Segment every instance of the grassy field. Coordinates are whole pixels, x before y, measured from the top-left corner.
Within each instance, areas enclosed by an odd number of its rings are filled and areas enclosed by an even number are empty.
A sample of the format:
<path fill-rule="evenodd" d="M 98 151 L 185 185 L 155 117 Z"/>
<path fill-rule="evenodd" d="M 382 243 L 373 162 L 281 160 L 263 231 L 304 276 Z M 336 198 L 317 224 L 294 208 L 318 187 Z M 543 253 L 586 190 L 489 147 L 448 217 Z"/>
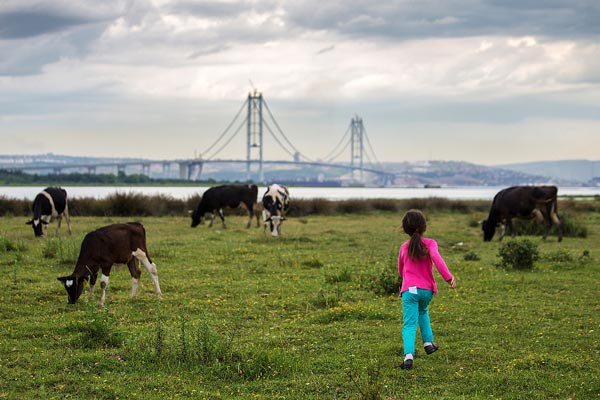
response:
<path fill-rule="evenodd" d="M 533 271 L 506 271 L 496 267 L 499 242 L 483 243 L 474 221 L 485 214 L 430 212 L 428 236 L 438 239 L 440 250 L 458 281 L 458 288 L 452 292 L 436 273 L 440 291 L 431 304 L 432 326 L 441 350 L 430 357 L 418 350 L 413 371 L 402 371 L 401 303 L 397 296 L 380 294 L 395 268 L 398 243 L 405 240 L 398 213 L 377 212 L 368 214 L 293 218 L 285 222 L 281 239 L 262 236 L 262 229 L 244 229 L 245 217 L 229 217 L 227 229 L 189 228 L 189 218 L 165 217 L 138 218 L 147 228 L 149 254 L 158 266 L 163 298 L 158 300 L 145 270 L 136 301 L 129 298 L 131 282 L 126 266 L 112 271 L 106 309 L 97 309 L 98 294 L 88 302 L 85 293 L 76 305 L 68 305 L 66 293 L 56 277 L 71 273 L 84 233 L 124 218 L 75 217 L 73 238 L 53 239 L 54 224 L 50 226 L 51 237 L 37 241 L 23 218 L 3 217 L 0 224 L 0 398 L 156 398 L 288 398 L 292 399 L 369 398 L 422 398 L 583 399 L 600 397 L 600 245 L 600 213 L 578 214 L 577 221 L 588 227 L 588 238 L 567 238 L 559 245 L 553 236 L 547 242 L 531 237 L 540 247 L 541 258 Z M 464 261 L 467 252 L 475 252 L 479 261 Z M 592 256 L 579 259 L 586 249 Z"/>

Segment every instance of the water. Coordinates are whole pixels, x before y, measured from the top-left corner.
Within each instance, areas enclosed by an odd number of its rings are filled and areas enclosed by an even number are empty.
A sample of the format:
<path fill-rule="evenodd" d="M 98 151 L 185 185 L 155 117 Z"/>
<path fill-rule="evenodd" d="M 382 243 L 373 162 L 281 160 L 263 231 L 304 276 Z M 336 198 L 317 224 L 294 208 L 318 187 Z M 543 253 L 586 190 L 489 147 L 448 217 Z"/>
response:
<path fill-rule="evenodd" d="M 332 200 L 378 198 L 404 199 L 411 198 L 418 198 L 439 197 L 457 200 L 491 200 L 502 187 L 449 187 L 424 189 L 426 188 L 357 188 L 335 187 L 330 188 L 324 187 L 291 187 L 290 192 L 291 198 L 324 198 Z M 160 194 L 169 195 L 175 198 L 184 199 L 192 195 L 204 192 L 208 187 L 204 186 L 174 187 L 149 187 L 137 186 L 133 187 L 87 186 L 64 186 L 70 197 L 87 197 L 102 198 L 112 193 L 117 192 L 125 193 L 130 192 L 149 195 Z M 45 186 L 38 187 L 0 186 L 0 196 L 6 196 L 10 198 L 24 198 L 32 200 Z M 600 187 L 560 187 L 558 195 L 584 196 L 600 195 Z M 259 199 L 265 191 L 265 187 L 259 187 Z"/>

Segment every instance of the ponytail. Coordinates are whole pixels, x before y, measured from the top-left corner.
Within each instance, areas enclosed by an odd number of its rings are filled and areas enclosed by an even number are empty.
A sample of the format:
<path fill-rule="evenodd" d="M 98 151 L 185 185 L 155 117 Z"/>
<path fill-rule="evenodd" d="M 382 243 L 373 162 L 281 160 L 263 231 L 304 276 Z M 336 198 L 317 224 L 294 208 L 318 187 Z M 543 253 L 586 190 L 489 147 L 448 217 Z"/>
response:
<path fill-rule="evenodd" d="M 414 260 L 419 260 L 425 257 L 429 254 L 427 247 L 424 244 L 421 239 L 422 236 L 420 232 L 416 231 L 411 237 L 409 242 L 408 253 L 409 257 Z"/>
<path fill-rule="evenodd" d="M 422 235 L 426 228 L 426 219 L 422 212 L 415 210 L 409 210 L 404 216 L 402 222 L 403 229 L 410 237 L 408 252 L 409 257 L 414 260 L 419 260 L 429 255 L 428 249 L 422 241 Z"/>

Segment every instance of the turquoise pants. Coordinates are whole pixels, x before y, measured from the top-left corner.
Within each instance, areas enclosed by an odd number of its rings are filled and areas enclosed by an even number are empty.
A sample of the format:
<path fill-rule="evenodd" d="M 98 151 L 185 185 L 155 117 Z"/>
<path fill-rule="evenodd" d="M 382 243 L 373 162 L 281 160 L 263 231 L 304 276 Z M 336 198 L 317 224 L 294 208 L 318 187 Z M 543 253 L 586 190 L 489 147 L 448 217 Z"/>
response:
<path fill-rule="evenodd" d="M 403 324 L 402 333 L 404 349 L 404 354 L 414 354 L 415 350 L 415 345 L 417 326 L 417 322 L 420 328 L 421 335 L 423 342 L 433 342 L 433 337 L 428 310 L 428 306 L 433 296 L 433 291 L 424 289 L 417 289 L 417 294 L 413 294 L 408 291 L 402 292 L 403 318 Z"/>

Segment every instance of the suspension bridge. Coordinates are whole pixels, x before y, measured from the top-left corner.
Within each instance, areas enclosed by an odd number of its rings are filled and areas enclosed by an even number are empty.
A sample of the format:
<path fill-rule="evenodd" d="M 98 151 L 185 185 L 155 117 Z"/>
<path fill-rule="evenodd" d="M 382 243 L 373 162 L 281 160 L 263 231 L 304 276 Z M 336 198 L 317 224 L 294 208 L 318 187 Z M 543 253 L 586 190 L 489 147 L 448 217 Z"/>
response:
<path fill-rule="evenodd" d="M 98 168 L 116 168 L 117 172 L 125 174 L 127 167 L 140 167 L 143 174 L 149 175 L 152 166 L 161 165 L 163 173 L 169 172 L 174 165 L 179 168 L 180 179 L 197 180 L 201 175 L 205 164 L 240 164 L 245 165 L 246 179 L 265 183 L 264 166 L 269 165 L 283 165 L 308 166 L 337 169 L 351 173 L 355 181 L 365 184 L 367 175 L 373 177 L 381 184 L 385 185 L 394 181 L 396 174 L 385 171 L 376 156 L 367 133 L 362 119 L 358 116 L 353 117 L 337 144 L 322 158 L 310 158 L 296 147 L 285 133 L 275 118 L 262 94 L 256 91 L 249 94 L 231 121 L 210 146 L 206 147 L 199 157 L 187 159 L 142 160 L 107 162 L 22 165 L 7 167 L 12 171 L 52 170 L 56 174 L 70 169 L 85 170 L 94 174 Z M 218 158 L 245 129 L 246 135 L 246 159 Z M 266 160 L 264 154 L 266 134 L 270 136 L 277 146 L 290 156 L 290 160 Z M 343 161 L 344 155 L 348 156 L 349 149 L 349 160 Z"/>

